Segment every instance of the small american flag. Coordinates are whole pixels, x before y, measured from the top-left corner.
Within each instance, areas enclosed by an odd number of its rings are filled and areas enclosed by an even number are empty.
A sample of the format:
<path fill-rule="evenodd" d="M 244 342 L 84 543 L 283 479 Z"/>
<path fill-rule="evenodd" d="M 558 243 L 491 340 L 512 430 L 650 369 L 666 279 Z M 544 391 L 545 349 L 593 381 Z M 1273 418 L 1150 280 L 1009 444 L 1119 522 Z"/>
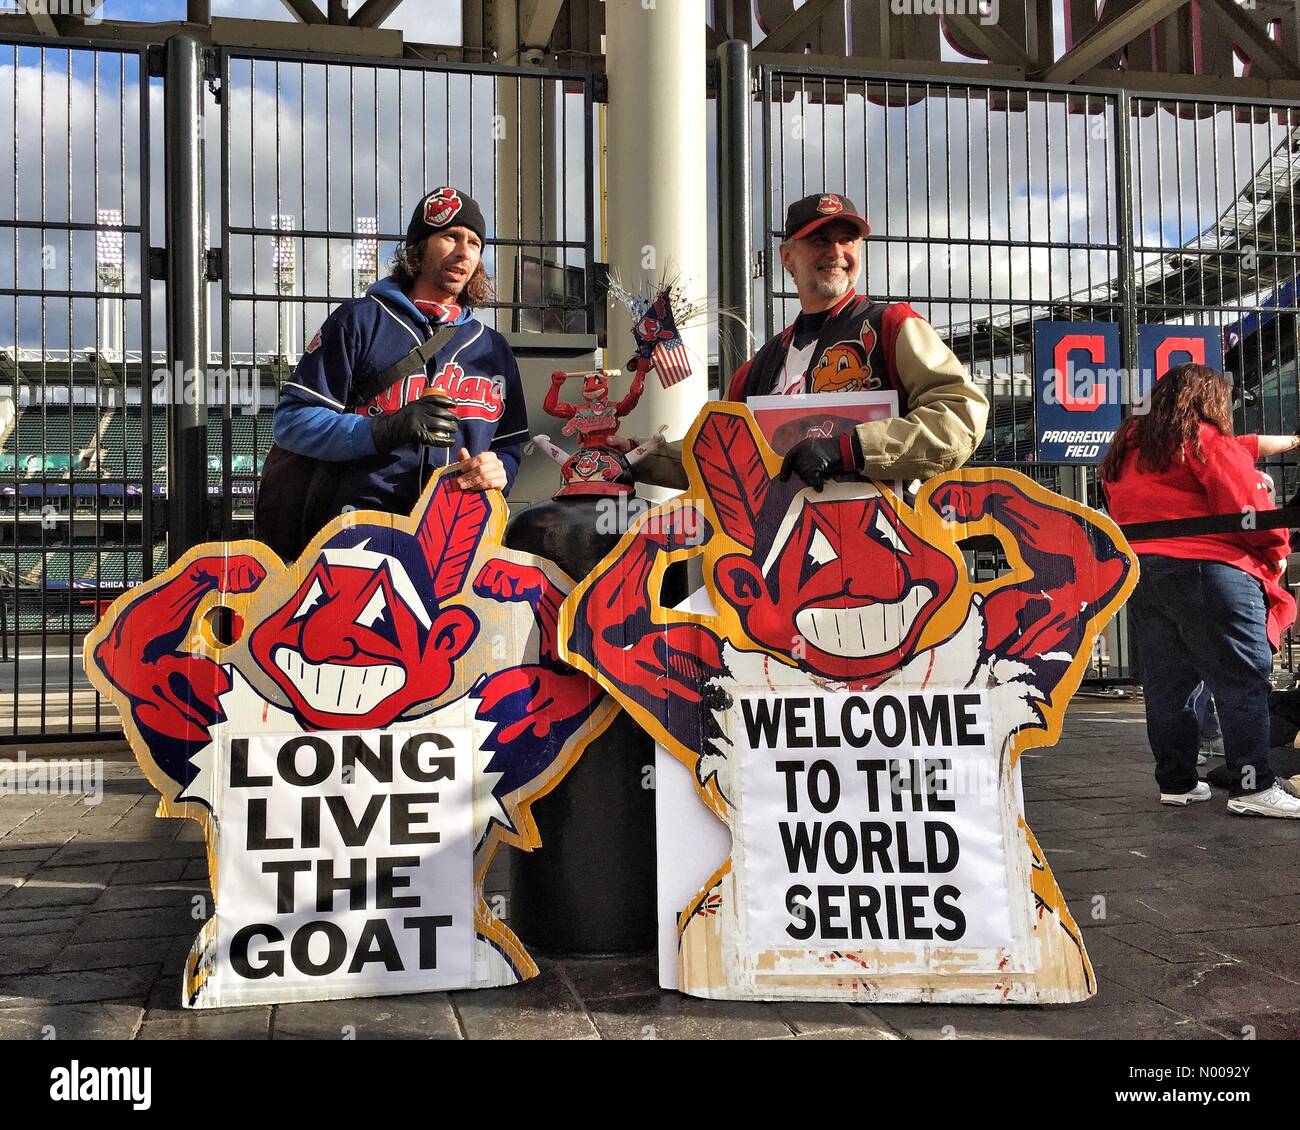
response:
<path fill-rule="evenodd" d="M 659 374 L 662 387 L 667 388 L 690 376 L 692 371 L 687 350 L 679 338 L 676 343 L 655 346 L 652 356 L 653 366 Z"/>
<path fill-rule="evenodd" d="M 688 351 L 675 324 L 669 290 L 662 290 L 634 326 L 633 333 L 638 346 L 637 356 L 649 359 L 659 375 L 662 387 L 667 388 L 691 375 L 691 366 Z"/>

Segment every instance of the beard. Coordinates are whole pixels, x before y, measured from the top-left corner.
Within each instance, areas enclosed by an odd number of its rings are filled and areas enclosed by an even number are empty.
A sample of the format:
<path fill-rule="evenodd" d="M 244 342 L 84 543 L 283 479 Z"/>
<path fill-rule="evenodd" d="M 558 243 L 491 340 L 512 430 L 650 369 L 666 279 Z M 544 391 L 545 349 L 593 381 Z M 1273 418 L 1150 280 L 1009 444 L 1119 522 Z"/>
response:
<path fill-rule="evenodd" d="M 438 271 L 434 273 L 434 278 L 439 288 L 455 296 L 459 296 L 468 285 L 473 276 L 469 275 L 461 278 L 455 278 L 444 272 Z"/>
<path fill-rule="evenodd" d="M 849 290 L 853 280 L 848 270 L 829 267 L 822 267 L 813 272 L 810 281 L 813 289 L 817 295 L 823 298 L 840 298 Z"/>

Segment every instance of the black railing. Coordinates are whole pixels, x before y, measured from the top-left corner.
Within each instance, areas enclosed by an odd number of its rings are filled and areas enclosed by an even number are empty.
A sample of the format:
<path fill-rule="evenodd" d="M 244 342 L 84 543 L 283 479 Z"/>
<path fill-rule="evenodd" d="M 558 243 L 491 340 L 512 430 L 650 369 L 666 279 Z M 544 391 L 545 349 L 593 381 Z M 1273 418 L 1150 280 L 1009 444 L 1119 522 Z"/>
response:
<path fill-rule="evenodd" d="M 762 230 L 756 337 L 765 338 L 792 319 L 798 307 L 778 258 L 785 205 L 815 191 L 842 191 L 863 208 L 874 229 L 864 247 L 866 289 L 876 298 L 908 302 L 931 321 L 989 395 L 989 429 L 973 463 L 1036 466 L 1032 339 L 1034 323 L 1045 319 L 1118 322 L 1125 368 L 1137 369 L 1137 328 L 1146 322 L 1215 325 L 1224 329 L 1225 369 L 1235 378 L 1238 431 L 1289 434 L 1299 421 L 1300 261 L 1294 206 L 1300 174 L 1300 104 L 1129 94 L 1120 90 L 969 81 L 944 81 L 783 66 L 762 69 L 758 99 L 762 122 L 754 163 Z M 1264 464 L 1284 498 L 1300 487 L 1300 463 L 1288 455 Z M 1112 677 L 1121 682 L 1132 678 L 1122 616 L 1111 631 Z M 1096 472 L 1071 470 L 1055 487 L 1097 505 Z"/>
<path fill-rule="evenodd" d="M 163 343 L 178 280 L 163 279 L 169 241 L 163 217 L 193 208 L 164 173 L 163 115 L 150 115 L 150 94 L 176 95 L 163 48 L 9 36 L 0 41 L 0 642 L 0 743 L 115 732 L 117 721 L 85 681 L 80 662 L 81 639 L 114 597 L 166 566 L 170 508 L 198 516 L 211 538 L 247 535 L 278 390 L 328 312 L 384 273 L 415 205 L 427 189 L 453 183 L 481 201 L 489 229 L 484 263 L 495 278 L 495 296 L 479 315 L 502 331 L 593 332 L 596 325 L 593 102 L 590 77 L 552 71 L 240 50 L 207 50 L 192 77 L 205 118 L 197 150 L 203 172 L 208 270 L 208 341 L 206 374 L 176 373 Z M 198 387 L 208 417 L 205 470 L 176 484 L 186 498 L 170 498 L 168 417 Z"/>

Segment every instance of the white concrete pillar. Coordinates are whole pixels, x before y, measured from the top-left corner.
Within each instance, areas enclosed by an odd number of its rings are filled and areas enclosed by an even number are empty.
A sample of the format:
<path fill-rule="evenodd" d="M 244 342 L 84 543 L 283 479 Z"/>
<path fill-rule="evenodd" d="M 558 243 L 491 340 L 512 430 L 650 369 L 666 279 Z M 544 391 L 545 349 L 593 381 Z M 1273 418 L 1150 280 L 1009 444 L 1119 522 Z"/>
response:
<path fill-rule="evenodd" d="M 620 0 L 606 4 L 606 61 L 609 86 L 606 175 L 607 252 L 612 271 L 629 291 L 649 288 L 665 274 L 678 278 L 692 300 L 704 300 L 708 291 L 706 124 L 708 114 L 704 6 L 697 0 Z M 667 424 L 666 438 L 680 439 L 707 397 L 707 327 L 701 323 L 682 332 L 692 358 L 692 376 L 664 390 L 655 372 L 647 380 L 645 395 L 622 432 L 643 437 Z M 634 350 L 630 316 L 623 306 L 610 302 L 608 365 L 621 369 Z M 621 394 L 627 379 L 617 378 L 613 392 Z"/>
<path fill-rule="evenodd" d="M 557 227 L 556 132 L 555 107 L 556 83 L 546 80 L 546 69 L 538 66 L 538 79 L 499 78 L 496 85 L 496 114 L 500 117 L 499 135 L 494 131 L 496 146 L 496 199 L 478 199 L 488 217 L 496 207 L 496 237 L 523 240 L 555 240 Z M 533 53 L 521 50 L 519 0 L 495 0 L 492 10 L 494 39 L 501 64 L 516 67 L 533 62 Z M 497 245 L 494 270 L 499 298 L 518 302 L 522 258 L 561 259 L 559 252 L 533 246 Z M 501 311 L 496 327 L 503 332 L 515 331 L 518 311 Z M 562 287 L 562 274 L 541 272 L 551 284 Z"/>

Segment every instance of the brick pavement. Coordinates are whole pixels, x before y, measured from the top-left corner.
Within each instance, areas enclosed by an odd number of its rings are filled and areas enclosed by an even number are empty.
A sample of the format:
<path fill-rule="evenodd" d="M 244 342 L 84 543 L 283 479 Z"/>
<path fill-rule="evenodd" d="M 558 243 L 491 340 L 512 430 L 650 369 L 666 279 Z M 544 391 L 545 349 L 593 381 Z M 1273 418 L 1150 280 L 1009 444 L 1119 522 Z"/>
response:
<path fill-rule="evenodd" d="M 196 1012 L 179 1008 L 179 972 L 205 909 L 206 875 L 197 825 L 153 817 L 156 795 L 131 761 L 105 762 L 103 803 L 92 807 L 71 796 L 0 794 L 0 1038 L 436 1038 L 668 1039 L 718 1037 L 772 1039 L 1099 1038 L 1283 1038 L 1300 1036 L 1300 854 L 1300 823 L 1231 816 L 1217 791 L 1213 802 L 1181 810 L 1158 806 L 1138 705 L 1080 698 L 1072 708 L 1058 748 L 1025 755 L 1023 773 L 1028 817 L 1083 928 L 1101 988 L 1085 1005 L 1046 1007 L 869 1006 L 708 1002 L 659 991 L 651 958 L 547 961 L 537 979 L 510 989 Z M 1277 753 L 1279 770 L 1300 773 L 1300 753 Z"/>

